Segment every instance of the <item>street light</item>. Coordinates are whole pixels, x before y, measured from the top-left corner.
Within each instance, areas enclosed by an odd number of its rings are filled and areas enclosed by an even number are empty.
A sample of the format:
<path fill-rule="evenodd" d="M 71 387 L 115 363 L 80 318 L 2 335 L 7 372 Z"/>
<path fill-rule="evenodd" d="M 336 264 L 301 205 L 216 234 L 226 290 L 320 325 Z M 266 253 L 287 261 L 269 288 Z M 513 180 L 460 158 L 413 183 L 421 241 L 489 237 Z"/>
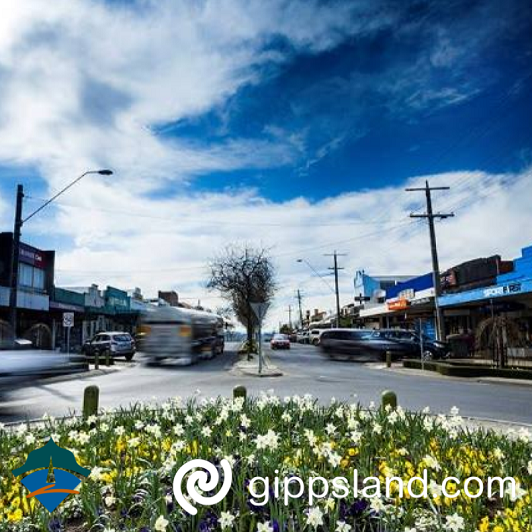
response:
<path fill-rule="evenodd" d="M 113 175 L 113 171 L 109 169 L 95 170 L 87 171 L 73 181 L 25 218 L 22 218 L 22 204 L 24 196 L 23 185 L 19 184 L 17 188 L 16 208 L 13 234 L 11 264 L 10 279 L 9 321 L 13 335 L 13 344 L 16 339 L 17 301 L 18 278 L 19 260 L 19 251 L 21 235 L 21 231 L 23 224 L 33 217 L 88 174 L 97 174 L 107 176 Z"/>

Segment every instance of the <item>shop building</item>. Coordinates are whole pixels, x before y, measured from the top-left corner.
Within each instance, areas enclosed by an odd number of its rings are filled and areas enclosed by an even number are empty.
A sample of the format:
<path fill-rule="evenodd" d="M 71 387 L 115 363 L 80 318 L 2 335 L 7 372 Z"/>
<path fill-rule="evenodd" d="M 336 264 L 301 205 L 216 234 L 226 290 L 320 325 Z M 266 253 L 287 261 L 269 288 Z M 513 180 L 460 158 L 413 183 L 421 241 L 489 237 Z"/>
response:
<path fill-rule="evenodd" d="M 532 245 L 523 249 L 521 256 L 513 261 L 501 261 L 499 256 L 484 260 L 490 261 L 484 281 L 476 281 L 481 285 L 474 288 L 446 293 L 439 298 L 439 303 L 444 312 L 447 324 L 457 332 L 468 331 L 475 337 L 475 350 L 474 355 L 480 358 L 489 358 L 496 359 L 497 363 L 527 366 L 532 366 Z M 497 353 L 483 341 L 483 337 L 490 338 L 497 338 L 500 346 L 495 349 Z"/>
<path fill-rule="evenodd" d="M 366 328 L 391 328 L 422 329 L 427 336 L 435 338 L 434 299 L 434 290 L 432 274 L 428 273 L 421 276 L 411 278 L 387 288 L 384 296 L 379 303 L 360 310 L 360 318 Z"/>
<path fill-rule="evenodd" d="M 31 340 L 36 347 L 43 348 L 51 348 L 52 342 L 52 333 L 48 317 L 50 305 L 50 296 L 53 291 L 54 275 L 55 252 L 42 250 L 20 242 L 17 296 L 17 336 Z M 8 323 L 9 313 L 11 267 L 13 244 L 13 233 L 0 233 L 0 344 L 7 347 L 11 334 Z"/>

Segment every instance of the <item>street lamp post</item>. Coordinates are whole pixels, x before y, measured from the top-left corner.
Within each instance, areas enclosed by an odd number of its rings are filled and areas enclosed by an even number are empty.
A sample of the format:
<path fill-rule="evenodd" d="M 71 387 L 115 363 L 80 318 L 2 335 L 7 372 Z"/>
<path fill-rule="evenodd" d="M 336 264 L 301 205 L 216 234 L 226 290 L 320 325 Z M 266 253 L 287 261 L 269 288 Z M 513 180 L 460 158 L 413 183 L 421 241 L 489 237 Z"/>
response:
<path fill-rule="evenodd" d="M 98 174 L 108 176 L 113 174 L 113 171 L 108 169 L 88 171 L 84 173 L 62 189 L 51 198 L 25 218 L 22 218 L 22 210 L 24 194 L 23 185 L 19 184 L 17 190 L 16 206 L 12 246 L 11 255 L 10 282 L 9 315 L 9 322 L 13 338 L 13 345 L 15 344 L 17 333 L 17 305 L 18 277 L 20 250 L 21 231 L 23 224 L 33 217 L 88 174 Z"/>

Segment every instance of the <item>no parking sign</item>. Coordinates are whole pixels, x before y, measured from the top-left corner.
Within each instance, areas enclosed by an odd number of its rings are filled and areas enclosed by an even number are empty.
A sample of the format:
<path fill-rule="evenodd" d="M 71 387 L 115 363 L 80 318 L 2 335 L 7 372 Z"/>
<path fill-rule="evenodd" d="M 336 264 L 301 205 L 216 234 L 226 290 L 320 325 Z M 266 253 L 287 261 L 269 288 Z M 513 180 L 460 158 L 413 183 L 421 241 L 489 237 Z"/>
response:
<path fill-rule="evenodd" d="M 70 328 L 74 326 L 74 313 L 72 312 L 64 312 L 63 315 L 63 327 L 68 328 Z"/>

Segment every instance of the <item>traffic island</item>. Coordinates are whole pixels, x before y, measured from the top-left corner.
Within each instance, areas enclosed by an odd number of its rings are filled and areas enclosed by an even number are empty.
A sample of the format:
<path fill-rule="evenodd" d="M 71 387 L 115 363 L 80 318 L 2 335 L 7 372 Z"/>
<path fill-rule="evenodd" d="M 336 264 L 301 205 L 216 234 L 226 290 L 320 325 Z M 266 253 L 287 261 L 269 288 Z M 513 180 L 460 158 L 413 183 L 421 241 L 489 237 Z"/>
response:
<path fill-rule="evenodd" d="M 258 359 L 256 358 L 250 361 L 246 360 L 241 360 L 235 363 L 231 371 L 234 373 L 242 375 L 258 377 L 278 377 L 283 376 L 283 374 L 278 367 L 265 360 L 262 368 L 262 372 L 259 373 L 259 366 Z"/>

